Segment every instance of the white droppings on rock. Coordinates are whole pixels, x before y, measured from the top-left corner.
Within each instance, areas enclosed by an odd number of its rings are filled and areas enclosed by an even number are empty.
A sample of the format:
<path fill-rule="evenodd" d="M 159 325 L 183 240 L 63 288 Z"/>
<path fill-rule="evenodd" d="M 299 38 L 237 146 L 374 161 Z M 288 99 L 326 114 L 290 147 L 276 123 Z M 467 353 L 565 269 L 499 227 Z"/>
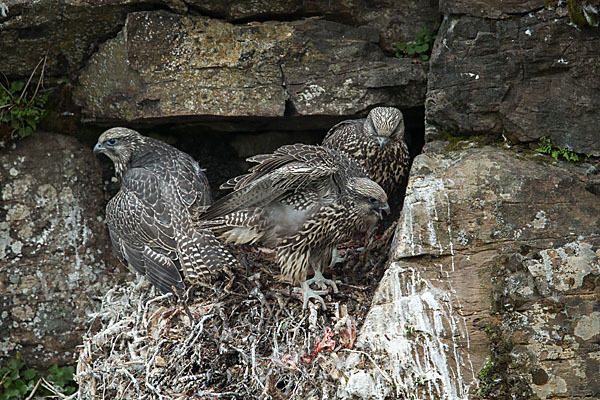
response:
<path fill-rule="evenodd" d="M 12 176 L 17 176 L 19 173 L 19 171 L 13 167 L 14 168 L 10 168 L 9 173 Z"/>
<path fill-rule="evenodd" d="M 435 287 L 428 281 L 421 278 L 419 273 L 407 264 L 394 262 L 387 271 L 373 299 L 373 305 L 366 318 L 356 345 L 372 355 L 379 368 L 369 367 L 368 371 L 359 362 L 359 357 L 349 357 L 346 364 L 347 383 L 339 391 L 348 397 L 353 396 L 370 399 L 383 399 L 391 395 L 400 397 L 426 399 L 467 399 L 470 387 L 476 383 L 474 371 L 469 359 L 459 352 L 458 340 L 468 340 L 464 319 L 456 318 L 456 304 L 452 293 Z M 471 372 L 467 379 L 462 375 L 462 371 L 470 366 Z M 362 393 L 370 394 L 363 397 Z"/>
<path fill-rule="evenodd" d="M 338 391 L 338 396 L 342 398 L 347 398 L 353 396 L 357 396 L 362 399 L 381 399 L 386 398 L 389 394 L 389 390 L 387 386 L 383 385 L 378 385 L 373 377 L 368 371 L 361 370 L 350 376 L 344 388 Z"/>
<path fill-rule="evenodd" d="M 397 247 L 395 253 L 395 258 L 410 257 L 429 253 L 436 248 L 441 256 L 452 254 L 451 229 L 449 215 L 450 206 L 448 194 L 445 185 L 444 178 L 430 174 L 425 175 L 411 175 L 402 210 L 397 235 Z M 443 168 L 447 168 L 452 164 L 449 159 L 440 160 L 419 156 L 414 161 L 413 170 L 420 168 L 428 170 L 427 163 L 432 161 L 435 163 L 439 162 L 443 163 Z M 419 224 L 423 221 L 427 221 L 425 227 Z M 415 168 L 415 164 L 422 164 Z M 449 236 L 445 237 L 447 231 Z"/>

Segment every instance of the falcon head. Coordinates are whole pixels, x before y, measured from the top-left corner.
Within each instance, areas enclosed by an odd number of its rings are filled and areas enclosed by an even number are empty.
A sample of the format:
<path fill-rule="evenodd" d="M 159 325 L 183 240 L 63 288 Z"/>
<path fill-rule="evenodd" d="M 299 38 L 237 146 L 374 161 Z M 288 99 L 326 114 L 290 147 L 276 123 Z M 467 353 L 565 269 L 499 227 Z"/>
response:
<path fill-rule="evenodd" d="M 375 216 L 375 219 L 371 218 L 374 224 L 379 219 L 383 218 L 382 212 L 389 213 L 390 208 L 387 202 L 387 195 L 380 185 L 368 178 L 362 177 L 358 178 L 351 178 L 349 182 L 349 189 L 354 198 L 355 205 L 359 208 L 360 212 L 365 218 Z"/>
<path fill-rule="evenodd" d="M 117 175 L 120 176 L 131 160 L 133 154 L 139 146 L 145 142 L 145 137 L 133 130 L 121 127 L 116 127 L 108 130 L 101 134 L 94 148 L 94 153 L 98 154 L 102 153 L 109 157 L 113 161 Z"/>
<path fill-rule="evenodd" d="M 405 129 L 402 112 L 398 109 L 393 107 L 376 107 L 370 111 L 365 121 L 364 126 L 365 133 L 373 136 L 379 143 L 382 148 L 390 139 L 403 139 Z"/>

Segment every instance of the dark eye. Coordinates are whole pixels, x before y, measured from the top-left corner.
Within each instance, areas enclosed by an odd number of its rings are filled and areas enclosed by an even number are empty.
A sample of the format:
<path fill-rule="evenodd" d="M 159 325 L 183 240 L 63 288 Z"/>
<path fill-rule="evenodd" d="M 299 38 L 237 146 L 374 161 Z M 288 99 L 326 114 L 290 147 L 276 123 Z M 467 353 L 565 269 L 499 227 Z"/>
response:
<path fill-rule="evenodd" d="M 379 202 L 377 199 L 371 197 L 367 200 L 372 204 L 375 204 Z"/>
<path fill-rule="evenodd" d="M 110 146 L 115 145 L 117 143 L 117 139 L 114 138 L 107 140 L 105 143 Z"/>

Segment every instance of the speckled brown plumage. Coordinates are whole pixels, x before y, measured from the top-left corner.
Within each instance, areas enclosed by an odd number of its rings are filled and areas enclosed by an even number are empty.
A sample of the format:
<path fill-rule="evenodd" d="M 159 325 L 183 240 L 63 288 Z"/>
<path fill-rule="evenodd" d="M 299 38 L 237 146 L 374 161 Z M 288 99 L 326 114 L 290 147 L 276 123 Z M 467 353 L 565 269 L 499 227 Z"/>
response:
<path fill-rule="evenodd" d="M 318 273 L 329 263 L 335 245 L 351 238 L 359 232 L 371 234 L 381 216 L 381 211 L 388 209 L 386 194 L 380 186 L 368 178 L 362 166 L 343 153 L 320 146 L 298 144 L 281 147 L 271 154 L 258 155 L 247 160 L 258 163 L 248 174 L 234 178 L 222 186 L 235 189 L 213 204 L 202 217 L 211 221 L 210 225 L 217 236 L 227 241 L 240 244 L 258 242 L 277 249 L 277 257 L 283 279 L 297 285 L 305 280 L 310 266 Z"/>
<path fill-rule="evenodd" d="M 112 128 L 103 133 L 93 151 L 107 155 L 114 162 L 116 174 L 121 183 L 120 191 L 109 201 L 106 210 L 106 220 L 114 249 L 119 259 L 144 276 L 162 292 L 172 292 L 179 296 L 185 287 L 180 271 L 191 282 L 208 276 L 222 268 L 235 266 L 238 262 L 217 240 L 210 230 L 197 230 L 192 228 L 192 215 L 196 215 L 212 203 L 207 179 L 197 162 L 190 156 L 167 144 L 126 128 Z"/>
<path fill-rule="evenodd" d="M 353 157 L 365 167 L 369 176 L 383 187 L 387 194 L 391 196 L 396 192 L 407 175 L 410 161 L 409 153 L 405 138 L 405 130 L 403 116 L 399 109 L 391 107 L 376 107 L 370 111 L 366 118 L 341 122 L 331 128 L 323 141 L 323 146 L 345 152 Z"/>

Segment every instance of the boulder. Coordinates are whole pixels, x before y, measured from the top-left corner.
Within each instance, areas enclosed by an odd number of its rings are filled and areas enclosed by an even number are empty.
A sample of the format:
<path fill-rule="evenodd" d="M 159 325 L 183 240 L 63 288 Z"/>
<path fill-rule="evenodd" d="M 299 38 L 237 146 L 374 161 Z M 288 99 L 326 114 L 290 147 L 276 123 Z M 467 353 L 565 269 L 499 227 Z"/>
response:
<path fill-rule="evenodd" d="M 400 107 L 417 107 L 424 102 L 426 65 L 408 60 L 385 57 L 378 45 L 378 30 L 366 27 L 357 28 L 329 21 L 314 19 L 290 22 L 274 22 L 234 24 L 199 16 L 183 16 L 161 11 L 130 13 L 125 25 L 117 37 L 104 43 L 81 73 L 74 97 L 88 119 L 99 121 L 123 120 L 128 121 L 175 117 L 203 116 L 240 117 L 281 117 L 285 115 L 349 115 L 364 112 L 373 104 L 393 104 Z"/>
<path fill-rule="evenodd" d="M 98 298 L 124 277 L 112 254 L 112 250 L 103 218 L 105 202 L 102 181 L 102 171 L 90 148 L 81 145 L 73 138 L 46 132 L 41 132 L 19 142 L 10 149 L 4 149 L 0 154 L 0 176 L 2 200 L 0 204 L 0 257 L 3 265 L 0 272 L 0 357 L 15 356 L 18 351 L 30 366 L 47 367 L 53 364 L 69 364 L 76 360 L 76 346 L 81 345 L 81 334 L 87 330 L 87 318 L 99 305 Z"/>
<path fill-rule="evenodd" d="M 485 398 L 529 398 L 534 394 L 543 399 L 568 394 L 574 398 L 595 397 L 600 391 L 600 361 L 598 357 L 598 341 L 600 337 L 600 315 L 596 307 L 600 288 L 600 200 L 588 188 L 599 181 L 598 176 L 587 176 L 583 167 L 551 164 L 546 156 L 526 156 L 492 147 L 468 149 L 448 154 L 428 153 L 417 156 L 412 167 L 404 205 L 393 244 L 391 264 L 380 284 L 357 340 L 357 347 L 372 356 L 368 361 L 360 353 L 346 361 L 347 384 L 340 386 L 341 397 L 355 395 L 361 398 L 384 398 L 416 393 L 441 398 L 469 399 L 477 392 Z"/>
<path fill-rule="evenodd" d="M 391 0 L 372 2 L 364 0 L 340 1 L 293 0 L 269 1 L 257 1 L 233 0 L 216 2 L 208 0 L 187 0 L 191 7 L 197 9 L 203 14 L 224 18 L 230 21 L 247 21 L 254 20 L 263 21 L 269 19 L 289 19 L 291 14 L 297 18 L 313 16 L 323 16 L 329 20 L 356 26 L 363 26 L 367 25 L 380 31 L 380 44 L 383 49 L 390 52 L 394 51 L 394 43 L 411 41 L 419 30 L 426 26 L 432 32 L 438 27 L 441 16 L 438 10 L 438 1 L 422 0 L 401 3 Z"/>
<path fill-rule="evenodd" d="M 467 15 L 449 15 L 441 26 L 431 59 L 426 105 L 427 141 L 433 140 L 449 132 L 464 135 L 504 135 L 513 142 L 525 142 L 536 141 L 543 136 L 549 137 L 553 144 L 570 149 L 579 153 L 600 155 L 600 145 L 595 127 L 600 124 L 600 115 L 597 111 L 600 106 L 600 31 L 593 28 L 579 28 L 571 23 L 564 8 L 543 9 L 503 20 L 484 19 Z M 463 12 L 456 2 L 450 7 L 449 12 Z M 513 12 L 512 7 L 501 12 Z"/>
<path fill-rule="evenodd" d="M 39 1 L 19 0 L 4 0 L 6 7 L 0 15 L 0 56 L 0 71 L 9 76 L 25 78 L 30 75 L 40 60 L 47 54 L 48 59 L 45 70 L 46 77 L 55 77 L 72 76 L 74 72 L 82 67 L 89 56 L 100 43 L 113 36 L 121 29 L 128 12 L 142 8 L 166 7 L 175 2 L 155 0 L 142 1 L 130 0 L 123 2 L 117 2 L 110 0 L 84 1 L 43 0 Z"/>

